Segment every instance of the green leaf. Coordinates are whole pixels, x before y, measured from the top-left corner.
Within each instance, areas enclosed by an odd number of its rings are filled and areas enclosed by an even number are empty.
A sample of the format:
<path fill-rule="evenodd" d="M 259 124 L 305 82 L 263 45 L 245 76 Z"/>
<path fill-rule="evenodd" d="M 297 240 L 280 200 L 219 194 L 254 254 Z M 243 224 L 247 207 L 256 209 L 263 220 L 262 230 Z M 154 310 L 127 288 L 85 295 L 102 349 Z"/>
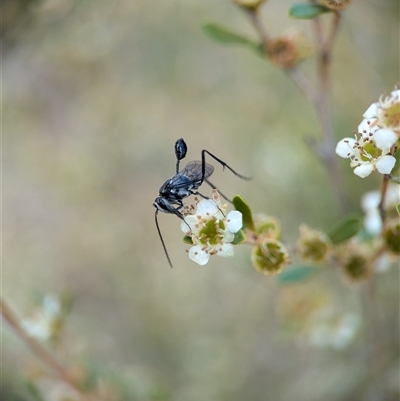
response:
<path fill-rule="evenodd" d="M 292 284 L 309 279 L 321 269 L 315 266 L 305 265 L 298 265 L 296 266 L 292 266 L 282 271 L 277 277 L 278 282 L 282 284 Z"/>
<path fill-rule="evenodd" d="M 312 19 L 316 17 L 321 14 L 332 11 L 332 10 L 322 5 L 306 3 L 298 3 L 292 5 L 289 10 L 289 16 L 296 19 Z"/>
<path fill-rule="evenodd" d="M 336 244 L 347 240 L 357 234 L 362 227 L 362 216 L 354 214 L 346 216 L 341 220 L 333 227 L 327 233 L 333 244 Z"/>
<path fill-rule="evenodd" d="M 399 215 L 400 217 L 400 203 L 396 205 L 396 208 L 397 212 Z"/>
<path fill-rule="evenodd" d="M 232 244 L 236 245 L 241 243 L 245 240 L 245 236 L 242 230 L 240 230 L 234 234 L 234 238 L 232 242 Z"/>
<path fill-rule="evenodd" d="M 183 242 L 186 244 L 193 245 L 192 238 L 191 236 L 187 235 L 186 234 L 183 238 Z"/>
<path fill-rule="evenodd" d="M 396 183 L 400 184 L 400 177 L 394 176 L 393 175 L 390 179 L 391 181 Z"/>
<path fill-rule="evenodd" d="M 241 196 L 237 195 L 233 198 L 233 199 L 232 203 L 237 211 L 241 212 L 243 217 L 243 225 L 248 229 L 255 232 L 255 228 L 251 209 Z"/>
<path fill-rule="evenodd" d="M 204 32 L 212 39 L 218 42 L 226 44 L 234 44 L 245 45 L 253 47 L 258 47 L 258 44 L 240 35 L 230 31 L 225 28 L 213 23 L 208 23 L 203 26 Z"/>

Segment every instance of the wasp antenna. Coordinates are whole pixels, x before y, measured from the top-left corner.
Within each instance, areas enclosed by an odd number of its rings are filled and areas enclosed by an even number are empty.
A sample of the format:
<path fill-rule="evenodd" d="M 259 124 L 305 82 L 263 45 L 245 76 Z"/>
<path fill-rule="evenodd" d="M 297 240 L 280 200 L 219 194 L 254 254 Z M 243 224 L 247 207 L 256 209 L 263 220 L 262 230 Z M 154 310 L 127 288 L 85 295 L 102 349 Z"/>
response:
<path fill-rule="evenodd" d="M 180 160 L 181 160 L 186 156 L 187 150 L 187 146 L 183 138 L 181 138 L 177 140 L 175 144 L 175 153 L 177 161 L 176 162 L 176 172 L 178 175 L 179 170 L 179 166 Z"/>
<path fill-rule="evenodd" d="M 169 256 L 164 242 L 163 239 L 159 226 L 158 221 L 158 209 L 156 209 L 155 214 L 155 221 L 157 229 L 159 236 L 160 239 L 166 256 L 169 264 L 172 269 L 173 267 Z"/>

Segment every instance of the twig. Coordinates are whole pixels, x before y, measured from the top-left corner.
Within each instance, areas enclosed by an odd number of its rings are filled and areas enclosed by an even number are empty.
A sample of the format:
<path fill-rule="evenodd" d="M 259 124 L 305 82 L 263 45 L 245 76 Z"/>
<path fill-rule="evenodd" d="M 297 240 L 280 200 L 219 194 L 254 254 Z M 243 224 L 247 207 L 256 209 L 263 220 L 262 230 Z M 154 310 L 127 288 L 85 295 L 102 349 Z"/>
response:
<path fill-rule="evenodd" d="M 334 40 L 336 36 L 341 18 L 341 14 L 335 11 L 330 33 L 325 41 L 324 35 L 323 35 L 319 17 L 314 19 L 314 27 L 317 44 L 318 53 L 319 79 L 318 90 L 315 90 L 311 83 L 298 66 L 285 70 L 310 102 L 312 104 L 321 123 L 324 140 L 322 144 L 317 148 L 317 153 L 326 167 L 329 178 L 338 204 L 342 212 L 348 211 L 348 202 L 346 192 L 340 177 L 337 158 L 334 152 L 335 144 L 335 138 L 332 121 L 331 113 L 328 100 L 330 91 L 329 80 L 330 76 L 331 56 Z M 265 55 L 268 56 L 268 44 L 270 40 L 270 36 L 260 18 L 258 9 L 245 9 L 246 12 L 259 36 L 262 43 Z"/>
<path fill-rule="evenodd" d="M 390 181 L 391 175 L 389 174 L 384 174 L 382 180 L 380 192 L 380 202 L 378 206 L 379 211 L 382 222 L 382 226 L 384 225 L 386 217 L 385 201 L 387 192 L 388 185 L 389 179 Z"/>
<path fill-rule="evenodd" d="M 366 348 L 365 362 L 368 367 L 368 392 L 366 395 L 366 400 L 373 401 L 382 399 L 382 395 L 381 374 L 382 364 L 380 348 L 379 329 L 379 322 L 377 318 L 377 303 L 376 290 L 377 278 L 374 274 L 366 283 L 364 298 L 364 305 L 365 325 L 366 339 L 367 343 Z"/>
<path fill-rule="evenodd" d="M 286 70 L 291 77 L 310 102 L 316 107 L 318 106 L 318 102 L 317 95 L 309 80 L 302 72 L 298 67 L 294 67 Z M 245 9 L 249 18 L 258 34 L 262 43 L 265 55 L 268 56 L 268 44 L 270 40 L 270 36 L 260 18 L 259 14 L 258 9 Z"/>
<path fill-rule="evenodd" d="M 348 201 L 345 189 L 340 178 L 338 160 L 334 152 L 335 144 L 335 135 L 332 120 L 332 114 L 330 110 L 329 95 L 331 91 L 330 84 L 331 58 L 334 40 L 336 36 L 341 18 L 341 14 L 335 11 L 330 33 L 327 38 L 324 37 L 321 25 L 320 17 L 313 18 L 313 23 L 317 49 L 318 75 L 318 96 L 317 113 L 320 120 L 324 137 L 324 141 L 321 147 L 321 155 L 324 159 L 327 168 L 331 183 L 335 188 L 335 193 L 337 201 L 341 208 L 342 212 L 348 211 Z"/>
<path fill-rule="evenodd" d="M 64 382 L 73 388 L 79 393 L 83 400 L 92 401 L 99 401 L 99 399 L 87 394 L 83 393 L 77 384 L 73 380 L 68 373 L 66 368 L 58 361 L 50 351 L 32 337 L 28 335 L 11 309 L 6 303 L 3 298 L 0 297 L 0 313 L 5 320 L 13 329 L 22 340 L 41 361 L 46 365 Z"/>

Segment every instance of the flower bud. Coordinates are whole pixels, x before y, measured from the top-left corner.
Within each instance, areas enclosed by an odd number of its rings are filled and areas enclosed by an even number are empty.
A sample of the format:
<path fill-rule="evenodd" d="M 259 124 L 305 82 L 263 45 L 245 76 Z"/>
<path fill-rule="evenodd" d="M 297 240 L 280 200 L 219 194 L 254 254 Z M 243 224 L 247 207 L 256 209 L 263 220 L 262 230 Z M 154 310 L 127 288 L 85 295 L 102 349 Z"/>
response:
<path fill-rule="evenodd" d="M 297 49 L 293 41 L 283 37 L 275 39 L 269 41 L 267 47 L 267 51 L 269 56 L 272 63 L 280 67 L 285 69 L 289 69 L 293 67 L 297 64 L 299 59 Z"/>
<path fill-rule="evenodd" d="M 390 252 L 396 255 L 400 255 L 400 223 L 398 219 L 395 220 L 397 221 L 390 222 L 384 230 L 383 235 L 383 236 L 386 246 Z"/>
<path fill-rule="evenodd" d="M 296 29 L 290 29 L 279 37 L 271 40 L 267 44 L 266 50 L 271 61 L 274 64 L 281 68 L 288 69 L 295 67 L 299 62 L 309 57 L 313 54 L 314 50 L 313 44 L 300 32 Z"/>
<path fill-rule="evenodd" d="M 233 2 L 242 7 L 248 9 L 255 9 L 257 8 L 265 2 L 267 0 L 233 0 Z"/>
<path fill-rule="evenodd" d="M 253 247 L 251 257 L 252 262 L 255 269 L 264 274 L 276 274 L 280 272 L 290 261 L 288 252 L 285 246 L 281 242 L 274 239 L 268 239 L 263 238 L 258 244 Z"/>
<path fill-rule="evenodd" d="M 322 3 L 327 7 L 333 10 L 341 10 L 347 7 L 351 4 L 353 0 L 322 0 Z"/>
<path fill-rule="evenodd" d="M 259 214 L 254 217 L 255 229 L 256 233 L 260 234 L 264 237 L 273 238 L 278 239 L 281 233 L 281 229 L 279 220 L 275 217 L 269 216 L 263 214 Z"/>
<path fill-rule="evenodd" d="M 363 254 L 359 253 L 350 253 L 344 261 L 343 265 L 343 269 L 345 276 L 353 282 L 360 281 L 369 277 L 371 272 L 368 262 L 367 258 Z"/>
<path fill-rule="evenodd" d="M 300 228 L 300 237 L 296 245 L 297 251 L 300 258 L 311 261 L 315 262 L 319 262 L 323 261 L 326 257 L 330 248 L 330 241 L 326 234 L 320 231 L 312 229 L 305 225 L 301 225 Z"/>

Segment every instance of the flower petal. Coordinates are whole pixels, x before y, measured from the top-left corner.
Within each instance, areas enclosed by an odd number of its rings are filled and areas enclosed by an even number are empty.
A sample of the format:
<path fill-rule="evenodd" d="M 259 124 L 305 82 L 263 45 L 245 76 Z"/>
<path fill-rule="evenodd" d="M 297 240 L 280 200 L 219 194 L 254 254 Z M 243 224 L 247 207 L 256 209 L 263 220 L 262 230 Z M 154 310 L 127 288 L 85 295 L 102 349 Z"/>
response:
<path fill-rule="evenodd" d="M 382 229 L 382 222 L 380 214 L 378 210 L 379 209 L 372 209 L 367 212 L 364 217 L 364 226 L 367 232 L 373 235 L 376 235 L 380 233 Z"/>
<path fill-rule="evenodd" d="M 393 156 L 389 155 L 388 155 L 381 157 L 379 161 L 376 164 L 377 170 L 382 174 L 390 174 L 396 162 L 396 160 Z"/>
<path fill-rule="evenodd" d="M 229 230 L 225 230 L 224 235 L 223 242 L 227 243 L 231 243 L 234 239 L 234 233 L 230 232 Z"/>
<path fill-rule="evenodd" d="M 381 196 L 379 191 L 371 191 L 364 194 L 361 199 L 361 207 L 364 212 L 368 212 L 370 210 L 377 209 L 381 199 Z"/>
<path fill-rule="evenodd" d="M 196 215 L 197 215 L 203 218 L 206 218 L 214 216 L 219 210 L 217 205 L 214 200 L 208 199 L 201 199 L 197 205 L 196 211 Z"/>
<path fill-rule="evenodd" d="M 204 251 L 200 245 L 192 246 L 189 250 L 189 258 L 200 265 L 204 265 L 207 264 L 210 256 L 209 253 Z"/>
<path fill-rule="evenodd" d="M 364 163 L 354 169 L 354 174 L 362 178 L 369 176 L 374 169 L 373 165 L 370 163 Z"/>
<path fill-rule="evenodd" d="M 183 218 L 185 219 L 181 221 L 181 228 L 182 232 L 186 234 L 195 233 L 200 230 L 199 229 L 199 225 L 200 221 L 197 217 L 198 216 L 190 215 Z"/>
<path fill-rule="evenodd" d="M 344 158 L 348 158 L 354 155 L 354 151 L 353 147 L 356 141 L 354 138 L 344 138 L 340 141 L 339 141 L 336 147 L 335 151 L 340 157 Z"/>
<path fill-rule="evenodd" d="M 364 142 L 370 139 L 371 135 L 369 134 L 373 134 L 373 133 L 380 128 L 377 125 L 377 121 L 379 121 L 375 118 L 376 119 L 365 119 L 359 124 L 358 128 L 358 132 L 362 137 Z"/>
<path fill-rule="evenodd" d="M 399 202 L 400 204 L 400 189 L 398 184 L 396 183 L 389 183 L 386 194 L 385 201 L 385 207 L 388 208 L 394 208 Z"/>
<path fill-rule="evenodd" d="M 233 245 L 228 243 L 225 243 L 218 248 L 217 255 L 223 257 L 230 257 L 234 255 L 234 249 Z"/>
<path fill-rule="evenodd" d="M 365 119 L 369 119 L 376 118 L 377 114 L 378 105 L 380 105 L 377 102 L 376 103 L 372 103 L 369 107 L 365 112 L 363 115 L 363 116 Z"/>
<path fill-rule="evenodd" d="M 235 233 L 241 229 L 243 225 L 242 213 L 236 210 L 234 210 L 229 212 L 226 218 L 226 224 L 227 228 L 231 233 Z"/>
<path fill-rule="evenodd" d="M 391 148 L 397 141 L 397 136 L 392 130 L 386 129 L 380 129 L 375 132 L 373 137 L 374 139 L 375 144 L 379 149 L 383 150 L 387 150 Z"/>

